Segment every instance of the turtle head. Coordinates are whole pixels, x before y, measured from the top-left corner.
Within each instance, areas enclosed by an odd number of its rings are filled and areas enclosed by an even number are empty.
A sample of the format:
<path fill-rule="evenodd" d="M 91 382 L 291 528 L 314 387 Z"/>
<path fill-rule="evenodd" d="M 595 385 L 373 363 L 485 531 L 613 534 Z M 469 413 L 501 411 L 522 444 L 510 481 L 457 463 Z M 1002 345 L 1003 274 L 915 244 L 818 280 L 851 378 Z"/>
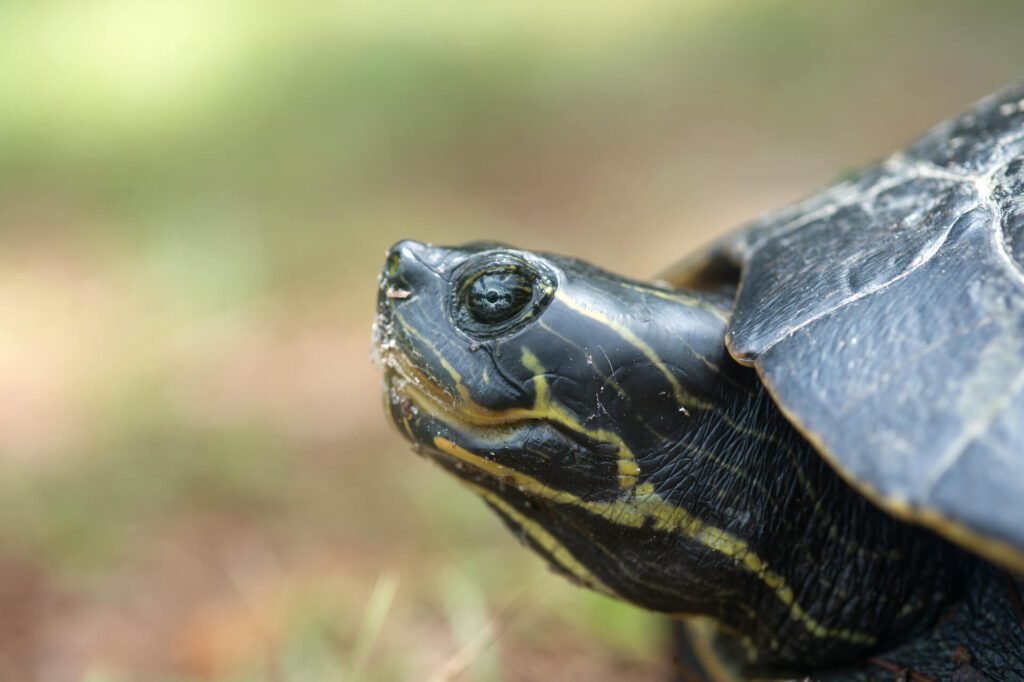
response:
<path fill-rule="evenodd" d="M 577 260 L 487 244 L 444 248 L 405 241 L 391 249 L 380 283 L 376 344 L 385 375 L 385 407 L 396 427 L 424 454 L 485 500 L 520 538 L 559 571 L 583 585 L 653 610 L 710 615 L 736 637 L 731 644 L 752 665 L 793 669 L 860 656 L 881 642 L 927 625 L 943 604 L 926 595 L 951 595 L 957 574 L 945 543 L 884 515 L 842 482 L 778 410 L 753 371 L 732 361 L 724 345 L 729 297 L 673 291 L 619 277 Z M 875 596 L 883 583 L 887 593 L 900 594 L 879 612 Z M 858 599 L 834 602 L 833 583 Z M 904 561 L 904 547 L 918 548 Z"/>
<path fill-rule="evenodd" d="M 554 566 L 580 582 L 652 608 L 681 611 L 689 605 L 653 586 L 672 584 L 672 594 L 687 592 L 685 575 L 665 576 L 665 571 L 683 572 L 700 559 L 665 562 L 665 557 L 689 551 L 672 525 L 699 523 L 696 511 L 683 511 L 666 500 L 682 491 L 674 462 L 703 426 L 702 414 L 714 408 L 723 379 L 724 305 L 621 278 L 578 260 L 484 243 L 449 249 L 404 240 L 390 250 L 380 282 L 376 343 L 385 374 L 386 409 L 396 427 L 423 452 L 486 500 L 515 532 Z M 699 506 L 701 494 L 688 501 Z"/>

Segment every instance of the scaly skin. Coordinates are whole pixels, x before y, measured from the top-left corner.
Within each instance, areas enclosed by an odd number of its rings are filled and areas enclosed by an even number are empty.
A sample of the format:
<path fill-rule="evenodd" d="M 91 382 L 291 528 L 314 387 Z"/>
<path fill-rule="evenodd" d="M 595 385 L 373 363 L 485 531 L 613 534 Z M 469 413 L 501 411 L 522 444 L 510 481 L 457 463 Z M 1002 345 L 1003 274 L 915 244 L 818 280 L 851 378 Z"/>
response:
<path fill-rule="evenodd" d="M 782 416 L 752 370 L 733 363 L 722 343 L 730 313 L 728 296 L 668 291 L 611 275 L 579 261 L 482 245 L 450 250 L 403 241 L 393 249 L 381 281 L 377 343 L 386 377 L 388 413 L 399 430 L 429 457 L 488 503 L 526 544 L 575 582 L 646 608 L 675 615 L 704 615 L 716 623 L 713 645 L 704 647 L 705 667 L 767 677 L 810 674 L 833 680 L 892 679 L 888 664 L 939 675 L 950 668 L 953 648 L 967 646 L 974 669 L 1002 680 L 1024 675 L 1020 629 L 999 572 L 926 530 L 889 517 L 844 483 Z"/>

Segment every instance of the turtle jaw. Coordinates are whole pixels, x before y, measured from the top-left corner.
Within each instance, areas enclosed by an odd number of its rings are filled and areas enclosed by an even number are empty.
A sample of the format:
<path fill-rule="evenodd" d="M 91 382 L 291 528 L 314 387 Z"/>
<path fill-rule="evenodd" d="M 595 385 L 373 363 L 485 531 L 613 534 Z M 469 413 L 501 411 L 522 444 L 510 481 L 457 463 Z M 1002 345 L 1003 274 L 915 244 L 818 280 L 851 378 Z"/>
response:
<path fill-rule="evenodd" d="M 545 560 L 552 569 L 574 583 L 615 598 L 628 598 L 617 592 L 613 581 L 591 566 L 594 548 L 579 532 L 579 521 L 562 520 L 561 497 L 576 498 L 572 493 L 548 485 L 528 474 L 530 454 L 526 452 L 527 439 L 537 444 L 543 433 L 547 438 L 547 449 L 579 452 L 581 446 L 552 427 L 518 422 L 481 424 L 461 419 L 458 404 L 423 372 L 410 363 L 407 356 L 394 349 L 382 354 L 385 371 L 386 412 L 397 429 L 412 445 L 414 452 L 428 459 L 452 476 L 486 503 L 519 539 Z M 616 490 L 614 475 L 594 483 L 603 490 Z"/>
<path fill-rule="evenodd" d="M 449 472 L 470 483 L 470 488 L 502 486 L 513 483 L 524 489 L 529 488 L 542 497 L 556 497 L 562 492 L 591 499 L 611 498 L 620 493 L 616 446 L 564 428 L 540 418 L 534 410 L 517 408 L 493 410 L 474 402 L 467 389 L 453 395 L 397 344 L 384 344 L 379 356 L 384 369 L 385 410 L 392 424 L 413 446 L 415 452 L 429 457 Z"/>
<path fill-rule="evenodd" d="M 447 433 L 451 430 L 447 424 L 450 418 L 442 418 L 441 414 L 454 415 L 454 397 L 447 392 L 424 371 L 411 362 L 406 354 L 394 348 L 388 349 L 386 344 L 379 353 L 380 363 L 384 367 L 383 389 L 385 412 L 393 425 L 413 446 L 413 450 L 419 454 L 431 450 L 432 434 Z"/>

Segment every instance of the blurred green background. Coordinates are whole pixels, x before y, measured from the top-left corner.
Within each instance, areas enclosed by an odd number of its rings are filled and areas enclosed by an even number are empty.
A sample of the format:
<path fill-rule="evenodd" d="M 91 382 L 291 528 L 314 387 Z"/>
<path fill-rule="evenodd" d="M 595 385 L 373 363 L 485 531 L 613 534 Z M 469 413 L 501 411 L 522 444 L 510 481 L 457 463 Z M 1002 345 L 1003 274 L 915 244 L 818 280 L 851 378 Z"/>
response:
<path fill-rule="evenodd" d="M 404 236 L 441 243 L 487 238 L 581 256 L 630 275 L 644 277 L 731 227 L 810 192 L 900 147 L 914 135 L 1024 72 L 1024 5 L 1013 2 L 612 2 L 524 3 L 213 0 L 44 0 L 0 3 L 0 609 L 0 680 L 196 680 L 657 680 L 668 670 L 661 621 L 571 587 L 520 548 L 481 504 L 408 449 L 386 426 L 368 345 L 379 267 L 388 244 Z"/>

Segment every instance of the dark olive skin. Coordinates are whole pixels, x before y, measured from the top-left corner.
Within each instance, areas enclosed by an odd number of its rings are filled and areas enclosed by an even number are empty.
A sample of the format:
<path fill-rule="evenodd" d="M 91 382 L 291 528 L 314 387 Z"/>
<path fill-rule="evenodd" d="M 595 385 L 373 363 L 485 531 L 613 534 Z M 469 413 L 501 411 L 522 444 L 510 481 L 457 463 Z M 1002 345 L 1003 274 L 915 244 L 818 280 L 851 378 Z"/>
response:
<path fill-rule="evenodd" d="M 753 370 L 733 362 L 724 344 L 733 291 L 688 294 L 618 277 L 578 260 L 485 244 L 446 249 L 408 241 L 393 246 L 381 278 L 376 339 L 386 379 L 386 403 L 390 419 L 415 448 L 480 496 L 530 548 L 573 581 L 644 608 L 675 615 L 709 615 L 717 624 L 699 666 L 709 679 L 729 679 L 731 674 L 809 675 L 838 680 L 892 679 L 890 664 L 941 677 L 956 667 L 946 651 L 949 641 L 970 649 L 974 668 L 1009 678 L 1024 674 L 1024 660 L 1006 654 L 1007 646 L 1024 652 L 1024 637 L 1007 598 L 1005 574 L 925 529 L 892 518 L 846 484 L 780 413 Z M 986 613 L 988 630 L 976 627 Z"/>

